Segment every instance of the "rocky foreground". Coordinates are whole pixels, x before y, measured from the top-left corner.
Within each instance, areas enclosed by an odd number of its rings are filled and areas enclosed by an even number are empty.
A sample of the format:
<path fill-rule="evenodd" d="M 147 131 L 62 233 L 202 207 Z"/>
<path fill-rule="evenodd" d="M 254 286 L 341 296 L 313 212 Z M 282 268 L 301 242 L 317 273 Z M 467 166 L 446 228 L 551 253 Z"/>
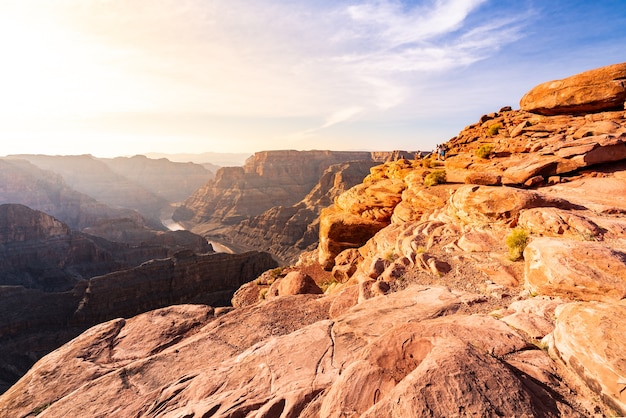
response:
<path fill-rule="evenodd" d="M 373 168 L 365 181 L 340 195 L 320 216 L 320 243 L 317 250 L 302 255 L 297 265 L 268 272 L 240 288 L 233 298 L 234 310 L 214 309 L 205 305 L 178 305 L 97 325 L 39 361 L 22 379 L 0 397 L 0 416 L 234 417 L 535 416 L 541 417 L 626 415 L 626 253 L 626 63 L 538 86 L 522 99 L 520 111 L 507 108 L 485 116 L 448 142 L 448 159 L 395 160 Z"/>

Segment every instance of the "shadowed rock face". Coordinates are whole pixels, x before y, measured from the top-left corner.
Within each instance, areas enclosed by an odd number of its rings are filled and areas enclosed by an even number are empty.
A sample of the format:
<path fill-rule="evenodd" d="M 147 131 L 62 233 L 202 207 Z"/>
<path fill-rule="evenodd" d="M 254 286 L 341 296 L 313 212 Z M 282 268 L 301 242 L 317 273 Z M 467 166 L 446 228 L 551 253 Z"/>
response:
<path fill-rule="evenodd" d="M 181 202 L 212 178 L 213 174 L 201 165 L 192 163 L 184 163 L 172 162 L 165 158 L 157 159 L 150 159 L 142 155 L 138 155 L 130 158 L 122 157 L 111 159 L 101 159 L 111 170 L 170 202 Z"/>
<path fill-rule="evenodd" d="M 180 231 L 188 238 L 169 237 L 180 233 L 162 233 L 160 242 L 153 236 L 153 242 L 135 246 L 111 242 L 70 230 L 68 226 L 48 215 L 21 205 L 0 205 L 0 360 L 0 387 L 4 390 L 31 366 L 39 358 L 80 333 L 89 326 L 121 316 L 129 317 L 145 311 L 173 304 L 190 302 L 216 305 L 227 305 L 235 290 L 240 286 L 276 264 L 268 254 L 256 252 L 235 255 L 225 254 L 211 254 L 195 255 L 193 251 L 198 249 L 211 250 L 205 240 L 186 231 Z"/>
<path fill-rule="evenodd" d="M 142 187 L 125 177 L 114 172 L 102 161 L 90 155 L 66 156 L 20 155 L 15 157 L 23 159 L 44 170 L 48 170 L 60 175 L 70 187 L 95 199 L 100 202 L 110 206 L 137 210 L 147 219 L 158 220 L 161 207 L 167 206 L 167 201 L 154 193 Z"/>
<path fill-rule="evenodd" d="M 156 225 L 158 221 L 161 209 L 172 203 L 181 202 L 209 180 L 213 175 L 201 165 L 190 163 L 178 163 L 163 159 L 149 159 L 143 156 L 136 156 L 131 158 L 123 157 L 108 159 L 96 158 L 90 155 L 70 156 L 18 155 L 3 160 L 11 163 L 17 159 L 27 161 L 43 170 L 49 170 L 61 177 L 67 186 L 100 202 L 109 206 L 136 210 Z M 10 201 L 14 203 L 29 203 L 20 201 Z"/>

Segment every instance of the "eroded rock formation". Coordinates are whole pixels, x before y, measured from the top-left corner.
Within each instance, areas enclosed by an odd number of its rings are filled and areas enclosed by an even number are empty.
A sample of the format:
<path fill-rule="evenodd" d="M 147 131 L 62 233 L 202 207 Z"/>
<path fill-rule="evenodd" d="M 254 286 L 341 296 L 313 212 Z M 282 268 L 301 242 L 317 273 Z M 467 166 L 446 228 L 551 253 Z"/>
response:
<path fill-rule="evenodd" d="M 353 186 L 360 183 L 369 172 L 370 168 L 378 163 L 371 161 L 355 161 L 332 165 L 326 169 L 312 190 L 299 202 L 292 206 L 276 206 L 259 215 L 244 220 L 222 232 L 220 238 L 228 242 L 242 244 L 252 248 L 260 248 L 273 254 L 279 259 L 295 262 L 300 253 L 312 250 L 317 246 L 319 235 L 319 215 L 321 210 L 329 205 L 342 193 Z"/>
<path fill-rule="evenodd" d="M 113 208 L 71 188 L 60 175 L 50 171 L 43 170 L 25 160 L 5 158 L 0 160 L 0 204 L 22 204 L 33 209 L 39 210 L 55 217 L 68 225 L 73 229 L 80 230 L 104 219 L 128 219 L 139 224 L 145 223 L 141 216 L 135 211 L 128 209 Z"/>
<path fill-rule="evenodd" d="M 191 221 L 198 223 L 234 224 L 247 218 L 259 215 L 275 206 L 289 207 L 296 204 L 307 196 L 319 181 L 325 171 L 332 165 L 352 161 L 380 161 L 403 153 L 385 153 L 326 151 L 265 151 L 257 153 L 248 159 L 243 167 L 226 167 L 218 170 L 215 178 L 191 196 L 175 214 L 175 219 L 181 221 Z"/>
<path fill-rule="evenodd" d="M 93 325 L 120 316 L 128 317 L 153 309 L 179 303 L 202 303 L 216 306 L 228 304 L 235 290 L 243 284 L 276 264 L 269 254 L 257 252 L 233 255 L 229 254 L 210 254 L 211 248 L 205 240 L 186 231 L 170 232 L 150 236 L 154 240 L 133 246 L 109 241 L 71 230 L 68 226 L 48 215 L 21 205 L 0 205 L 0 386 L 3 391 L 25 372 L 36 360 Z"/>

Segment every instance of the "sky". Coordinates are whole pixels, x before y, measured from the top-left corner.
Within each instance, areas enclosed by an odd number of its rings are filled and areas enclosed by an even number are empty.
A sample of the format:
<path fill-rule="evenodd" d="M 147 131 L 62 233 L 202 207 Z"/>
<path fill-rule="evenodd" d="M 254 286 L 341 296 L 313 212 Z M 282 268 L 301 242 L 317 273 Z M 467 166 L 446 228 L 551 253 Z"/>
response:
<path fill-rule="evenodd" d="M 508 105 L 517 110 L 521 96 L 540 82 L 563 78 L 590 69 L 626 61 L 626 3 L 622 0 L 565 1 L 561 0 L 61 0 L 0 0 L 0 154 L 90 154 L 101 157 L 149 153 L 253 152 L 278 149 L 383 150 L 428 150 L 452 137 L 482 116 Z"/>

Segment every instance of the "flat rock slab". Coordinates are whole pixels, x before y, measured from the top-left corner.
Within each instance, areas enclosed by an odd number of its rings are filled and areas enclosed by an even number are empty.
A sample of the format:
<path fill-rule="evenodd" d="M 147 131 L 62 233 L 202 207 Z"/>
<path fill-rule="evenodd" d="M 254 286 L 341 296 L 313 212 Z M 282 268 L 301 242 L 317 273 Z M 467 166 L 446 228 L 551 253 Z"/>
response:
<path fill-rule="evenodd" d="M 564 304 L 556 311 L 557 319 L 554 334 L 554 347 L 561 359 L 573 369 L 588 386 L 621 414 L 626 414 L 626 358 L 624 354 L 626 350 L 626 305 L 594 302 Z"/>
<path fill-rule="evenodd" d="M 599 242 L 584 241 L 550 238 L 534 238 L 524 251 L 525 269 L 524 277 L 526 286 L 532 291 L 543 295 L 558 296 L 584 301 L 618 301 L 626 296 L 626 253 L 610 248 Z"/>

